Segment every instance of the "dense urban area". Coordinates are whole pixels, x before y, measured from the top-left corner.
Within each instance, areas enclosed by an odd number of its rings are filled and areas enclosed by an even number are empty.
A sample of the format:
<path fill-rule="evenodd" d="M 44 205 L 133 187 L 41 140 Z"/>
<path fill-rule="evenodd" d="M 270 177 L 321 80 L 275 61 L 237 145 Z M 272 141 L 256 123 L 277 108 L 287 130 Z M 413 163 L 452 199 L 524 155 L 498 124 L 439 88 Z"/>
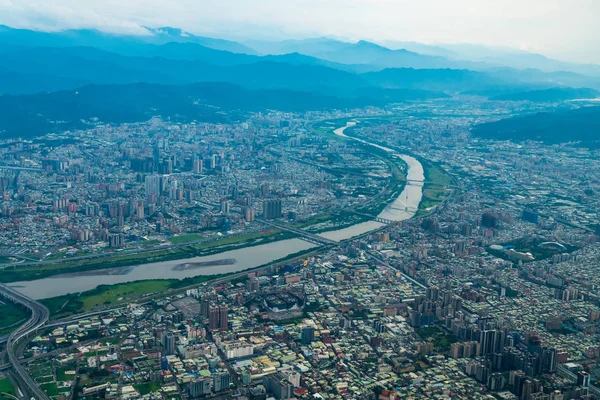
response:
<path fill-rule="evenodd" d="M 521 102 L 486 101 L 469 96 L 339 112 L 261 112 L 231 123 L 178 122 L 158 117 L 142 123 L 96 124 L 93 128 L 52 134 L 29 140 L 5 139 L 0 144 L 2 202 L 0 212 L 0 290 L 6 299 L 0 307 L 0 325 L 4 349 L 0 392 L 54 399 L 382 399 L 483 399 L 558 400 L 600 398 L 600 221 L 600 150 L 573 144 L 496 141 L 471 134 L 476 124 L 555 106 Z"/>

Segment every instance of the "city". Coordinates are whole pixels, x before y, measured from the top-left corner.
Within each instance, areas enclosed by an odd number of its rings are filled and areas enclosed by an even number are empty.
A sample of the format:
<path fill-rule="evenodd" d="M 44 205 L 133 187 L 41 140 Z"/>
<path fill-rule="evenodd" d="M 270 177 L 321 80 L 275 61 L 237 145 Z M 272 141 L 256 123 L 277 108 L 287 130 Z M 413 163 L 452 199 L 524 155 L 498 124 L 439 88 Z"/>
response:
<path fill-rule="evenodd" d="M 419 399 L 600 400 L 600 59 L 594 58 L 592 35 L 558 24 L 557 9 L 586 26 L 597 5 L 589 3 L 587 9 L 557 3 L 555 9 L 537 0 L 520 10 L 539 32 L 521 28 L 513 6 L 507 18 L 491 1 L 452 0 L 452 13 L 436 0 L 436 7 L 357 0 L 334 16 L 328 3 L 290 1 L 289 7 L 322 16 L 288 19 L 279 5 L 263 0 L 252 6 L 224 1 L 241 15 L 226 21 L 209 13 L 224 5 L 191 5 L 175 0 L 168 5 L 75 4 L 62 0 L 58 9 L 0 3 L 0 53 L 0 399 L 55 400 L 125 399 L 130 400 L 415 400 Z M 549 41 L 549 33 L 570 31 L 579 41 L 567 54 L 565 39 Z M 456 11 L 470 36 L 444 25 Z M 468 20 L 471 13 L 505 33 L 495 34 Z M 530 38 L 537 46 L 514 46 L 516 32 Z M 209 38 L 158 24 L 175 22 Z M 446 36 L 425 40 L 439 25 Z M 404 31 L 415 20 L 429 27 Z"/>

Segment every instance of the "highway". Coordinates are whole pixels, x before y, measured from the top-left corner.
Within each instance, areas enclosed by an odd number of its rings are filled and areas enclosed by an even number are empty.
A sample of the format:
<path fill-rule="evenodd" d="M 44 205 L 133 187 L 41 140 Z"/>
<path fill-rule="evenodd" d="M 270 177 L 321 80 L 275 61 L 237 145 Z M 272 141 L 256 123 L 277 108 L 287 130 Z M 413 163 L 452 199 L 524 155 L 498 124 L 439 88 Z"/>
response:
<path fill-rule="evenodd" d="M 428 287 L 409 276 L 399 269 L 394 267 L 388 263 L 379 256 L 375 254 L 372 252 L 367 252 L 367 253 L 372 259 L 385 266 L 391 269 L 393 269 L 401 273 L 401 275 L 414 284 L 424 289 L 428 289 L 426 288 Z"/>
<path fill-rule="evenodd" d="M 45 400 L 50 398 L 43 392 L 35 381 L 21 364 L 15 351 L 17 343 L 22 339 L 27 337 L 45 325 L 49 318 L 49 312 L 47 308 L 41 304 L 27 297 L 15 290 L 3 284 L 0 284 L 0 294 L 8 300 L 27 307 L 31 312 L 31 316 L 27 322 L 10 334 L 7 340 L 6 350 L 14 370 L 20 381 L 23 385 L 21 388 L 27 391 L 35 400 Z"/>
<path fill-rule="evenodd" d="M 286 231 L 297 234 L 305 240 L 319 245 L 335 245 L 340 244 L 333 240 L 320 236 L 321 235 L 312 234 L 304 230 L 281 224 L 262 219 L 259 219 L 267 225 Z"/>
<path fill-rule="evenodd" d="M 577 375 L 562 365 L 558 365 L 557 367 L 557 371 L 558 375 L 562 376 L 571 380 L 576 383 L 577 381 Z M 600 388 L 592 385 L 588 388 L 590 389 L 590 393 L 600 398 Z"/>

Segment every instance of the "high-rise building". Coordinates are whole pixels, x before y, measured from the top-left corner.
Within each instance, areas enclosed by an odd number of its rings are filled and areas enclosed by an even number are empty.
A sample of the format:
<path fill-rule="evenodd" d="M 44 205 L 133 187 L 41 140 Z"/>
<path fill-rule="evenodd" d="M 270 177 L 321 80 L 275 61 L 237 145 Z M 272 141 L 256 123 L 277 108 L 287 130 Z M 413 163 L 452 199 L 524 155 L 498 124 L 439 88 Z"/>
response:
<path fill-rule="evenodd" d="M 585 387 L 589 387 L 590 385 L 590 374 L 586 372 L 580 370 L 577 374 L 577 385 L 580 386 Z"/>
<path fill-rule="evenodd" d="M 225 215 L 228 215 L 230 212 L 230 205 L 228 200 L 224 198 L 224 199 L 221 200 L 221 213 Z"/>
<path fill-rule="evenodd" d="M 119 248 L 123 247 L 124 243 L 124 238 L 123 234 L 110 234 L 108 238 L 110 248 Z"/>
<path fill-rule="evenodd" d="M 137 219 L 141 220 L 145 218 L 144 209 L 144 202 L 143 200 L 139 200 L 136 207 L 136 215 Z"/>
<path fill-rule="evenodd" d="M 531 209 L 524 209 L 522 213 L 522 217 L 523 221 L 528 222 L 535 224 L 537 224 L 539 219 L 539 212 L 535 210 Z"/>
<path fill-rule="evenodd" d="M 190 397 L 197 398 L 211 393 L 211 377 L 201 377 L 203 378 L 198 378 L 191 381 L 189 385 L 189 389 Z"/>
<path fill-rule="evenodd" d="M 260 286 L 260 281 L 255 277 L 253 278 L 248 279 L 246 285 L 247 291 L 251 292 L 255 292 L 259 290 Z"/>
<path fill-rule="evenodd" d="M 203 160 L 201 159 L 196 159 L 193 163 L 193 171 L 195 174 L 199 174 L 203 173 Z"/>
<path fill-rule="evenodd" d="M 275 374 L 269 375 L 263 378 L 263 384 L 268 392 L 273 394 L 274 397 L 278 400 L 286 400 L 292 398 L 293 389 L 293 385 L 289 381 L 287 376 L 280 372 Z"/>
<path fill-rule="evenodd" d="M 223 305 L 219 307 L 219 330 L 224 331 L 228 330 L 228 309 L 227 307 Z"/>
<path fill-rule="evenodd" d="M 227 306 L 220 305 L 222 306 L 213 306 L 209 307 L 209 330 L 214 331 L 219 330 L 224 331 L 228 330 L 228 310 Z"/>
<path fill-rule="evenodd" d="M 263 217 L 266 219 L 276 219 L 282 217 L 282 203 L 281 199 L 268 199 L 263 201 Z"/>
<path fill-rule="evenodd" d="M 270 189 L 269 185 L 268 183 L 264 183 L 260 185 L 260 193 L 261 197 L 266 197 L 269 195 Z"/>
<path fill-rule="evenodd" d="M 302 326 L 301 336 L 301 340 L 302 344 L 309 344 L 313 342 L 315 337 L 315 330 L 313 326 L 307 325 L 303 327 Z"/>
<path fill-rule="evenodd" d="M 152 196 L 155 198 L 159 197 L 161 193 L 161 177 L 158 175 L 151 175 L 145 177 L 145 189 L 146 197 L 148 198 Z"/>
<path fill-rule="evenodd" d="M 216 331 L 219 327 L 219 307 L 217 306 L 210 306 L 209 309 L 209 329 L 212 331 Z"/>
<path fill-rule="evenodd" d="M 250 207 L 244 207 L 243 211 L 244 217 L 244 219 L 248 222 L 253 222 L 255 219 L 255 210 Z"/>
<path fill-rule="evenodd" d="M 166 332 L 168 333 L 164 334 L 162 339 L 163 351 L 165 355 L 174 355 L 175 353 L 175 337 L 173 333 L 171 332 Z"/>
<path fill-rule="evenodd" d="M 221 372 L 213 375 L 213 389 L 215 393 L 217 393 L 223 391 L 228 390 L 230 386 L 230 374 L 226 372 Z"/>

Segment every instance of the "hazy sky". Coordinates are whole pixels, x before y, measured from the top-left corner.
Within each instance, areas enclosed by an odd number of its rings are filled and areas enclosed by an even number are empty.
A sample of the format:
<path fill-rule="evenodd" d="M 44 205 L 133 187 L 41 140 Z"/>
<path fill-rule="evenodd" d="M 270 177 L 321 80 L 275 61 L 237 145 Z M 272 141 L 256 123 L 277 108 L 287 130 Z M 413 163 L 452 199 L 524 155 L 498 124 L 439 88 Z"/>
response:
<path fill-rule="evenodd" d="M 326 35 L 352 39 L 417 41 L 428 43 L 476 43 L 525 49 L 565 60 L 600 63 L 600 0 L 171 0 L 0 0 L 0 23 L 12 26 L 38 29 L 93 28 L 115 32 L 143 32 L 141 26 L 168 26 L 179 27 L 193 33 L 239 39 L 244 38 L 277 39 L 311 37 Z"/>

